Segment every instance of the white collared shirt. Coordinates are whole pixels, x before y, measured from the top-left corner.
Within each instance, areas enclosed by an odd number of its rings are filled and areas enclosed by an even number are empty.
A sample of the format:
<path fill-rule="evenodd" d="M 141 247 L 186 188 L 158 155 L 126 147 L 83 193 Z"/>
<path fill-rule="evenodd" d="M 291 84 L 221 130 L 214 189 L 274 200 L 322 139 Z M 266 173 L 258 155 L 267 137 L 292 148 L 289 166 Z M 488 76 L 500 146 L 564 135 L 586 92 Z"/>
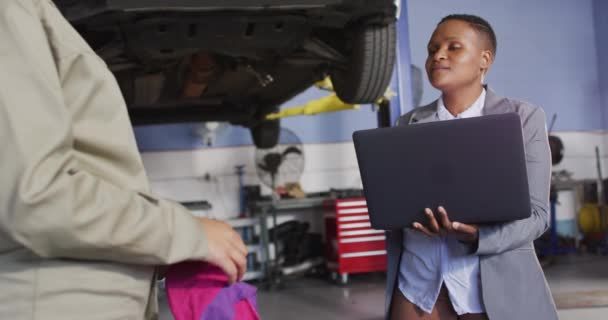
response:
<path fill-rule="evenodd" d="M 431 238 L 418 231 L 408 228 L 404 229 L 403 252 L 401 258 L 398 285 L 400 290 L 407 299 L 425 312 L 430 314 L 435 304 L 442 284 L 446 285 L 454 309 L 458 315 L 470 313 L 484 313 L 485 309 L 482 298 L 481 289 L 481 282 L 478 256 L 470 254 L 469 247 L 453 238 L 444 236 Z M 484 89 L 478 98 L 468 109 L 454 117 L 446 108 L 441 97 L 438 101 L 438 106 L 434 121 L 440 121 L 481 116 L 485 102 L 486 90 Z M 448 215 L 450 208 L 446 208 Z"/>
<path fill-rule="evenodd" d="M 436 115 L 436 119 L 439 121 L 458 119 L 466 118 L 477 117 L 482 115 L 482 111 L 485 103 L 486 92 L 485 87 L 482 92 L 478 98 L 471 106 L 461 113 L 456 116 L 452 115 L 445 106 L 444 102 L 441 96 L 436 103 L 438 103 Z"/>

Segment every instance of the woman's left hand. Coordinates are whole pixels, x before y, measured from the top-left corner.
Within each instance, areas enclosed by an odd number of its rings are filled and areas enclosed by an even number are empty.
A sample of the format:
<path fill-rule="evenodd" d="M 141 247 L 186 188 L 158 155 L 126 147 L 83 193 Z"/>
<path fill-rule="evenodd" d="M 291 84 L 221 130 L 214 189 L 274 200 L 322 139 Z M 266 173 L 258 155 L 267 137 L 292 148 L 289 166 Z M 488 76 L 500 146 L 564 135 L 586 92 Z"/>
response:
<path fill-rule="evenodd" d="M 478 226 L 475 225 L 465 224 L 458 222 L 451 222 L 446 211 L 443 207 L 438 207 L 437 211 L 438 211 L 441 223 L 438 222 L 431 209 L 427 208 L 425 210 L 425 214 L 427 215 L 429 222 L 429 226 L 427 227 L 418 222 L 413 222 L 413 228 L 431 237 L 444 234 L 452 236 L 461 241 L 468 242 L 475 242 L 478 238 Z"/>

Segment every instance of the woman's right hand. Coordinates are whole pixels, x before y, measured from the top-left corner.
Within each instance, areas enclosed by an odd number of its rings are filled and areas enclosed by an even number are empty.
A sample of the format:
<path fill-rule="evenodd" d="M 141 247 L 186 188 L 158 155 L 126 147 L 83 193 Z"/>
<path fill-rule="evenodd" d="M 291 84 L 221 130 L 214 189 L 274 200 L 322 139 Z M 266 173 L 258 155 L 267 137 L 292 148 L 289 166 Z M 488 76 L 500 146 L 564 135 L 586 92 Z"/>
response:
<path fill-rule="evenodd" d="M 428 219 L 429 223 L 427 227 L 418 222 L 414 222 L 412 226 L 415 229 L 425 234 L 430 237 L 441 235 L 446 235 L 451 236 L 463 242 L 473 243 L 478 240 L 479 233 L 477 225 L 467 224 L 451 221 L 445 208 L 440 206 L 437 210 L 439 212 L 441 224 L 438 222 L 433 212 L 430 208 L 425 208 L 425 213 Z"/>
<path fill-rule="evenodd" d="M 198 218 L 207 238 L 208 252 L 205 261 L 215 265 L 221 269 L 228 275 L 230 284 L 234 283 L 241 280 L 246 271 L 246 258 L 248 253 L 246 247 L 238 233 L 228 224 L 221 221 L 204 218 Z"/>

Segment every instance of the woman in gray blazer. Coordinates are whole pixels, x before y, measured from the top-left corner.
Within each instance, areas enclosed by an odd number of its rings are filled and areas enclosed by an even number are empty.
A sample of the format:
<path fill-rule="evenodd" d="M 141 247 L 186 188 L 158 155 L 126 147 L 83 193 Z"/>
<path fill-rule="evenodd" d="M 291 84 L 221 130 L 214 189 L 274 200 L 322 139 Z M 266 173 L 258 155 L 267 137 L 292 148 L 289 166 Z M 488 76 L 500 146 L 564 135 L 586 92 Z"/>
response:
<path fill-rule="evenodd" d="M 524 134 L 531 207 L 530 218 L 502 224 L 479 226 L 450 221 L 448 208 L 426 208 L 428 221 L 415 222 L 411 228 L 387 232 L 388 269 L 385 312 L 387 320 L 446 319 L 489 319 L 496 320 L 527 319 L 544 320 L 557 319 L 556 309 L 534 250 L 533 241 L 545 232 L 549 224 L 548 203 L 551 165 L 544 111 L 540 108 L 524 102 L 501 97 L 482 84 L 496 54 L 496 38 L 491 26 L 480 17 L 468 15 L 451 15 L 442 19 L 429 41 L 426 69 L 431 84 L 442 92 L 442 97 L 429 105 L 415 109 L 400 118 L 397 125 L 410 124 L 513 112 L 520 115 Z"/>

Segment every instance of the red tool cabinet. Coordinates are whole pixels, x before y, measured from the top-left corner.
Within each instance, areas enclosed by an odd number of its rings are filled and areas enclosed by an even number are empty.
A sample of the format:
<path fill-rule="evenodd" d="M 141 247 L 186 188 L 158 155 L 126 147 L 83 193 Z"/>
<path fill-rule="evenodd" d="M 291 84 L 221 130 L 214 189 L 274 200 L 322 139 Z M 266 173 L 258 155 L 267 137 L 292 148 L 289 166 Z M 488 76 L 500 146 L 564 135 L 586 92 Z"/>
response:
<path fill-rule="evenodd" d="M 385 234 L 383 230 L 375 230 L 371 228 L 365 198 L 354 198 L 352 199 L 341 199 L 328 201 L 325 206 L 325 215 L 326 255 L 327 267 L 332 273 L 332 277 L 340 276 L 339 280 L 343 283 L 348 282 L 348 274 L 382 271 L 386 270 L 387 261 L 386 259 Z"/>

